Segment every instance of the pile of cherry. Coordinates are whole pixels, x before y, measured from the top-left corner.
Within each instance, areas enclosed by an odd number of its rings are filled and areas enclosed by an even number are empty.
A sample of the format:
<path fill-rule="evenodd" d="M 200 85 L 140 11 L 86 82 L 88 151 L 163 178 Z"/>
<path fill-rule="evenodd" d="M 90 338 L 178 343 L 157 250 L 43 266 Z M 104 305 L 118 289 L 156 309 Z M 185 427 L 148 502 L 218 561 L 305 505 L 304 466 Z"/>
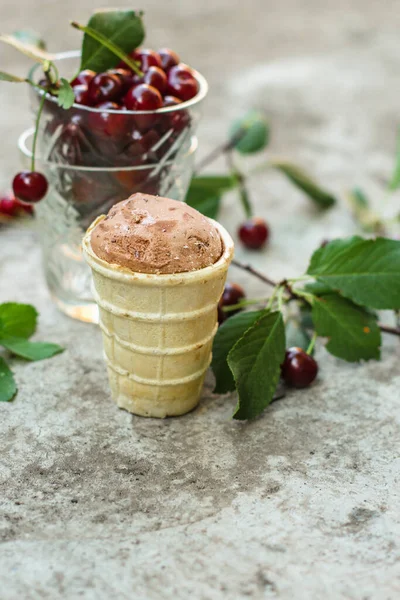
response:
<path fill-rule="evenodd" d="M 92 173 L 81 171 L 64 171 L 53 183 L 55 188 L 66 200 L 78 205 L 91 204 L 96 199 L 95 211 L 100 207 L 105 210 L 114 203 L 137 191 L 153 194 L 160 194 L 162 182 L 168 175 L 175 156 L 181 146 L 180 140 L 185 139 L 188 145 L 188 135 L 192 118 L 187 109 L 179 106 L 195 97 L 199 91 L 199 84 L 192 69 L 180 61 L 179 56 L 172 50 L 164 48 L 156 52 L 149 49 L 136 49 L 129 56 L 135 61 L 143 75 L 136 74 L 123 62 L 103 73 L 86 70 L 81 71 L 71 82 L 76 104 L 67 111 L 59 107 L 54 99 L 48 98 L 44 104 L 41 129 L 43 133 L 42 142 L 50 160 L 56 163 L 73 166 L 114 168 L 120 166 L 121 171 Z M 48 187 L 46 178 L 39 172 L 24 172 L 16 175 L 13 182 L 13 190 L 16 198 L 23 202 L 32 203 L 40 201 L 45 195 Z M 177 107 L 175 111 L 158 112 L 165 107 Z M 43 78 L 39 83 L 44 88 L 49 86 Z M 141 114 L 132 114 L 128 111 L 148 111 Z M 139 167 L 128 171 L 127 167 Z M 153 171 L 153 166 L 162 166 Z"/>
<path fill-rule="evenodd" d="M 154 111 L 163 107 L 176 105 L 191 99 L 198 93 L 198 83 L 191 68 L 180 62 L 178 55 L 172 50 L 164 48 L 157 52 L 147 49 L 134 50 L 130 56 L 137 64 L 144 76 L 137 75 L 123 61 L 114 69 L 98 74 L 88 70 L 80 72 L 72 82 L 76 103 L 92 107 L 118 110 L 145 111 Z"/>

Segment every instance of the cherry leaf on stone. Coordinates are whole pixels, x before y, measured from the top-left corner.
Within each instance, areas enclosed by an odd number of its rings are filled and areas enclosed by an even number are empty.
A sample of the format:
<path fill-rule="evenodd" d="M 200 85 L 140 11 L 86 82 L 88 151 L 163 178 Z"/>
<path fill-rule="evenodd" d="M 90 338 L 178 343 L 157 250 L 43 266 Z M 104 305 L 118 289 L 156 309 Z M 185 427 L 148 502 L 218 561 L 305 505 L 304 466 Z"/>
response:
<path fill-rule="evenodd" d="M 0 345 L 5 348 L 13 354 L 26 360 L 35 361 L 46 359 L 64 351 L 62 347 L 54 343 L 42 342 L 32 342 L 23 338 L 11 337 L 0 337 Z"/>
<path fill-rule="evenodd" d="M 318 183 L 301 168 L 293 164 L 286 161 L 277 160 L 269 161 L 269 166 L 277 169 L 283 174 L 299 189 L 303 192 L 321 208 L 328 208 L 332 206 L 336 203 L 336 198 L 329 192 L 320 187 Z"/>
<path fill-rule="evenodd" d="M 0 305 L 0 337 L 15 337 L 28 338 L 35 332 L 38 314 L 35 308 L 31 305 L 18 303 L 4 303 Z"/>
<path fill-rule="evenodd" d="M 325 348 L 333 355 L 350 362 L 380 358 L 381 333 L 375 316 L 368 311 L 336 293 L 329 293 L 320 298 L 316 297 L 313 303 L 312 314 L 316 331 L 320 336 L 330 338 Z"/>
<path fill-rule="evenodd" d="M 307 273 L 334 290 L 340 291 L 341 295 L 350 299 L 357 304 L 376 309 L 400 309 L 400 242 L 386 238 L 366 239 L 356 236 L 349 238 L 335 240 L 314 252 Z"/>
<path fill-rule="evenodd" d="M 272 400 L 279 380 L 281 367 L 285 354 L 285 328 L 281 312 L 275 311 L 263 315 L 249 328 L 231 350 L 228 356 L 228 365 L 233 373 L 238 395 L 238 403 L 233 418 L 242 420 L 255 418 L 265 409 Z"/>
<path fill-rule="evenodd" d="M 235 384 L 232 372 L 228 365 L 227 359 L 229 353 L 233 347 L 243 335 L 266 311 L 250 311 L 248 312 L 242 312 L 231 317 L 224 322 L 220 326 L 214 339 L 211 367 L 216 378 L 215 393 L 226 393 L 235 389 Z"/>
<path fill-rule="evenodd" d="M 234 146 L 236 150 L 243 154 L 255 153 L 263 149 L 268 145 L 270 134 L 269 125 L 265 115 L 258 111 L 252 110 L 243 117 L 235 121 L 232 125 L 230 132 L 230 137 L 233 139 L 237 137 L 239 138 Z"/>
<path fill-rule="evenodd" d="M 75 97 L 73 89 L 69 83 L 65 78 L 60 78 L 60 85 L 57 91 L 57 99 L 58 105 L 62 108 L 67 110 L 73 105 L 75 101 Z"/>
<path fill-rule="evenodd" d="M 142 43 L 145 33 L 142 18 L 142 13 L 131 10 L 125 10 L 103 9 L 95 12 L 89 20 L 87 27 L 94 31 L 99 33 L 102 39 L 106 39 L 114 46 L 118 47 L 124 54 L 128 54 Z M 85 32 L 82 45 L 81 69 L 91 69 L 99 73 L 115 66 L 121 59 L 115 53 Z"/>
<path fill-rule="evenodd" d="M 0 356 L 0 402 L 7 402 L 11 401 L 14 397 L 17 391 L 17 387 L 12 373 L 10 369 L 3 358 Z"/>

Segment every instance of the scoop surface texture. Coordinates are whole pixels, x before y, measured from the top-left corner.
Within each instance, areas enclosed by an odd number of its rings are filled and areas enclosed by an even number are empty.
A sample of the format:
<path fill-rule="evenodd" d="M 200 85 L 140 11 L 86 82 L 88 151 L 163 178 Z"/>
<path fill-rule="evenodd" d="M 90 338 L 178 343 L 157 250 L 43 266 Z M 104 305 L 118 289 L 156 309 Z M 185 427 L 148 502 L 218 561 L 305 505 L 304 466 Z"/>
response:
<path fill-rule="evenodd" d="M 113 206 L 106 217 L 93 229 L 90 240 L 93 252 L 100 258 L 109 263 L 118 265 L 139 273 L 170 274 L 198 270 L 212 265 L 221 257 L 223 246 L 219 233 L 210 221 L 200 213 L 185 203 L 161 197 L 137 193 Z"/>

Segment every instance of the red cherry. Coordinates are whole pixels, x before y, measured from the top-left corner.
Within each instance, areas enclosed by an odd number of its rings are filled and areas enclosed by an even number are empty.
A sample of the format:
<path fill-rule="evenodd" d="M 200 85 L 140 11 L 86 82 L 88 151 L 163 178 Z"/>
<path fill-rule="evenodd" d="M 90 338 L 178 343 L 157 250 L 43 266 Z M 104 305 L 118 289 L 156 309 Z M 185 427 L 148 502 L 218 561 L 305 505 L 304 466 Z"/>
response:
<path fill-rule="evenodd" d="M 158 50 L 158 54 L 160 58 L 162 67 L 166 72 L 172 67 L 177 65 L 180 61 L 179 57 L 176 52 L 168 48 L 162 48 Z"/>
<path fill-rule="evenodd" d="M 89 106 L 91 103 L 88 87 L 87 85 L 82 84 L 78 84 L 73 87 L 73 91 L 75 96 L 75 102 L 79 104 Z"/>
<path fill-rule="evenodd" d="M 92 79 L 89 85 L 89 97 L 92 104 L 98 104 L 102 102 L 109 102 L 117 100 L 121 97 L 123 88 L 121 79 L 116 75 L 105 73 L 100 73 Z"/>
<path fill-rule="evenodd" d="M 170 95 L 166 95 L 163 99 L 163 107 L 174 106 L 182 103 L 183 102 L 179 99 L 175 97 Z"/>
<path fill-rule="evenodd" d="M 9 194 L 0 198 L 0 215 L 5 215 L 11 217 L 20 215 L 22 213 L 33 214 L 33 207 L 30 205 L 21 202 L 11 194 Z"/>
<path fill-rule="evenodd" d="M 129 69 L 123 68 L 117 68 L 113 69 L 109 69 L 107 72 L 108 74 L 115 75 L 120 79 L 122 86 L 122 94 L 126 93 L 131 86 L 132 84 L 132 73 Z"/>
<path fill-rule="evenodd" d="M 220 307 L 232 306 L 237 304 L 246 297 L 244 290 L 241 286 L 235 283 L 226 283 L 223 293 L 219 302 Z M 232 316 L 240 311 L 242 309 L 237 309 L 237 310 L 224 313 L 225 318 Z"/>
<path fill-rule="evenodd" d="M 260 249 L 267 241 L 269 237 L 269 229 L 266 223 L 262 218 L 254 217 L 243 223 L 238 230 L 238 235 L 245 246 L 250 249 Z"/>
<path fill-rule="evenodd" d="M 165 93 L 167 86 L 167 77 L 164 71 L 160 67 L 151 66 L 146 72 L 143 79 L 144 83 L 145 83 L 157 89 L 161 94 Z"/>
<path fill-rule="evenodd" d="M 126 121 L 126 115 L 119 113 L 111 113 L 107 111 L 114 110 L 122 111 L 125 109 L 114 102 L 104 102 L 95 106 L 96 109 L 104 109 L 103 112 L 90 112 L 88 116 L 88 123 L 90 131 L 101 137 L 110 137 L 118 139 L 125 133 Z"/>
<path fill-rule="evenodd" d="M 143 132 L 155 126 L 159 118 L 154 112 L 155 111 L 162 107 L 162 97 L 159 91 L 155 88 L 146 84 L 139 84 L 139 85 L 131 87 L 124 99 L 125 105 L 128 110 L 139 111 L 154 111 L 153 113 L 137 115 L 135 117 L 136 128 Z"/>
<path fill-rule="evenodd" d="M 184 101 L 187 101 L 197 95 L 199 87 L 198 83 L 194 76 L 192 69 L 186 65 L 182 63 L 173 67 L 168 72 L 168 93 Z"/>
<path fill-rule="evenodd" d="M 23 202 L 34 203 L 43 199 L 47 192 L 48 184 L 46 177 L 41 173 L 33 171 L 22 171 L 15 176 L 13 182 L 13 191 L 17 199 Z"/>
<path fill-rule="evenodd" d="M 154 111 L 162 107 L 162 97 L 159 91 L 155 88 L 147 84 L 139 84 L 130 88 L 124 99 L 124 104 L 128 110 L 137 111 Z"/>
<path fill-rule="evenodd" d="M 140 70 L 145 73 L 151 66 L 154 66 L 162 68 L 162 62 L 160 57 L 155 51 L 148 49 L 139 49 L 134 51 L 129 54 L 132 59 L 138 62 Z"/>
<path fill-rule="evenodd" d="M 130 157 L 136 157 L 144 155 L 148 152 L 159 142 L 160 138 L 159 134 L 153 129 L 152 129 L 144 133 L 138 130 L 133 130 L 130 136 L 130 140 L 128 145 L 125 150 L 125 153 Z"/>
<path fill-rule="evenodd" d="M 144 157 L 139 157 L 135 162 L 135 166 L 138 168 L 118 171 L 113 174 L 115 178 L 121 186 L 125 189 L 127 193 L 131 194 L 137 191 L 142 191 L 142 183 L 147 179 L 151 172 L 151 168 L 139 168 L 146 165 L 146 161 Z"/>
<path fill-rule="evenodd" d="M 87 69 L 82 71 L 75 77 L 71 83 L 71 87 L 75 87 L 75 85 L 89 85 L 89 84 L 96 74 L 94 71 Z"/>
<path fill-rule="evenodd" d="M 306 353 L 304 350 L 298 347 L 291 347 L 286 352 L 285 359 L 281 368 L 282 376 L 286 383 L 294 387 L 301 388 L 307 387 L 313 382 L 317 375 L 318 371 L 318 365 L 314 358 Z"/>

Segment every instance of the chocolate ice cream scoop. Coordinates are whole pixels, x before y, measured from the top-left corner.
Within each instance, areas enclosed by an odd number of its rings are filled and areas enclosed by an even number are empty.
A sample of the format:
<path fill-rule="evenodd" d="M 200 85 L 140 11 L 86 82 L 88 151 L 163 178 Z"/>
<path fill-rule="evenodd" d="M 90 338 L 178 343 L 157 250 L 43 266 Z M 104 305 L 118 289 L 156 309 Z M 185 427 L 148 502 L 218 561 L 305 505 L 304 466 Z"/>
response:
<path fill-rule="evenodd" d="M 170 274 L 199 270 L 215 263 L 222 256 L 223 246 L 219 233 L 210 221 L 200 213 L 184 203 L 166 198 L 136 193 L 126 200 L 119 203 L 112 207 L 107 215 L 92 231 L 90 240 L 92 249 L 98 257 L 111 264 L 117 264 L 139 273 Z"/>

